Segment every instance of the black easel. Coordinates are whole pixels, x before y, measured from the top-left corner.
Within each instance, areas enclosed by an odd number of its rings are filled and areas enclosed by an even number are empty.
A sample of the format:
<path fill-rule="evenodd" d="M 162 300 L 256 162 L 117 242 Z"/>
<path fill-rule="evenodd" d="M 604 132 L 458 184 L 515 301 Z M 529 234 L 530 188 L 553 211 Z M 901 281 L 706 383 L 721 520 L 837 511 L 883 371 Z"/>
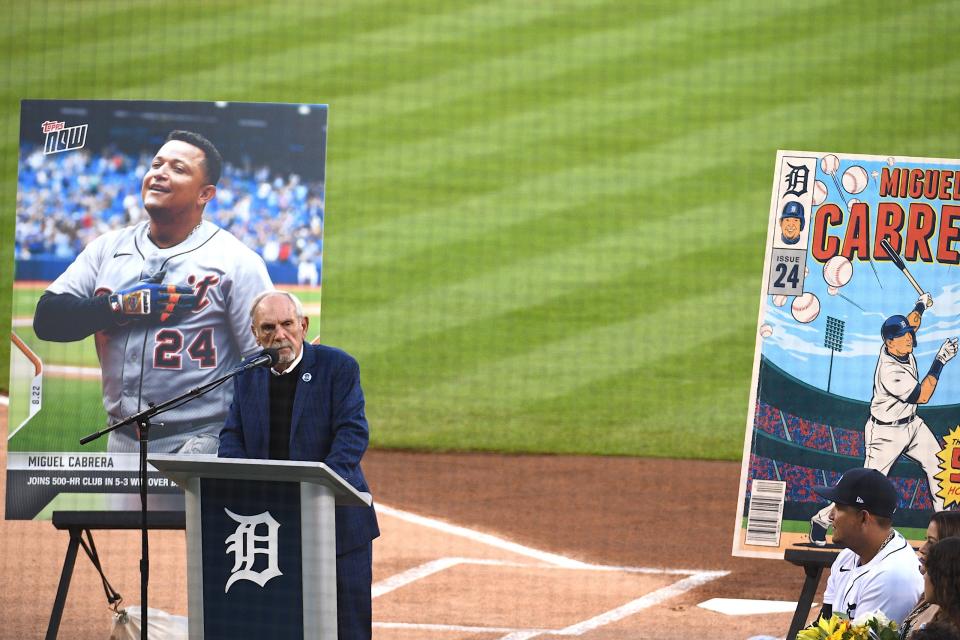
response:
<path fill-rule="evenodd" d="M 100 563 L 99 555 L 93 541 L 92 530 L 132 530 L 141 528 L 141 513 L 134 511 L 54 511 L 52 515 L 52 524 L 56 529 L 69 531 L 69 540 L 56 595 L 47 627 L 46 640 L 56 640 L 66 601 L 78 552 L 82 548 L 101 576 L 108 603 L 116 607 L 122 599 L 107 581 Z M 185 530 L 185 515 L 183 511 L 154 511 L 149 514 L 148 525 L 150 529 L 175 530 Z"/>

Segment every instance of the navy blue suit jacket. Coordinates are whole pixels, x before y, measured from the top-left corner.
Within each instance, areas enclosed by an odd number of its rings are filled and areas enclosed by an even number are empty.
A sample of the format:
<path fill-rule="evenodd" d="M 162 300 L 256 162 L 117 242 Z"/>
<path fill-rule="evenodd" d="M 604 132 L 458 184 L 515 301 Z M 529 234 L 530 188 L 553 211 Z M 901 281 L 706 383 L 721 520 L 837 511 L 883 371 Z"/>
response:
<path fill-rule="evenodd" d="M 304 342 L 300 373 L 293 404 L 290 439 L 290 460 L 323 462 L 359 491 L 370 491 L 359 463 L 368 445 L 369 431 L 364 411 L 364 398 L 359 379 L 359 367 L 355 359 L 339 349 Z M 233 401 L 220 437 L 219 457 L 269 459 L 269 436 L 270 424 L 269 391 L 270 369 L 260 366 L 235 377 Z M 368 543 L 380 534 L 373 506 L 368 507 L 336 507 L 336 553 L 340 555 Z"/>

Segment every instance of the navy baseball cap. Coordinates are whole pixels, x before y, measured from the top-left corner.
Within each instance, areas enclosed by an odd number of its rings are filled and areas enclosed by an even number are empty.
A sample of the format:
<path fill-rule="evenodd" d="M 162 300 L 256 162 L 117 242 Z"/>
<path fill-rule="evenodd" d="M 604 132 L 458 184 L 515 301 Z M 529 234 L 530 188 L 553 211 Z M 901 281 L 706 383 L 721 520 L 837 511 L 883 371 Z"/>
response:
<path fill-rule="evenodd" d="M 803 205 L 801 203 L 794 201 L 788 201 L 782 209 L 782 218 L 798 218 L 800 221 L 800 229 L 803 230 L 805 221 L 805 214 Z"/>
<path fill-rule="evenodd" d="M 908 333 L 912 335 L 914 347 L 916 344 L 916 339 L 915 330 L 906 317 L 902 315 L 893 315 L 884 322 L 881 328 L 881 336 L 884 341 L 900 337 Z"/>
<path fill-rule="evenodd" d="M 891 481 L 878 470 L 865 468 L 855 468 L 844 473 L 834 487 L 822 486 L 815 486 L 814 491 L 819 495 L 839 505 L 853 506 L 871 513 L 877 516 L 892 518 L 897 509 L 898 501 L 897 493 Z"/>

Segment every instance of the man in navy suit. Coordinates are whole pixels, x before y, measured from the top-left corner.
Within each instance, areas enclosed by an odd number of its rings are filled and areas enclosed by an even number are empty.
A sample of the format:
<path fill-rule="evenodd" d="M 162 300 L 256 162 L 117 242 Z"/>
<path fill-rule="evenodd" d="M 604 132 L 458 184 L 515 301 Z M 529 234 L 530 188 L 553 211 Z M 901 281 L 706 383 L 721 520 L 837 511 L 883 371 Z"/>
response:
<path fill-rule="evenodd" d="M 254 368 L 236 377 L 232 404 L 220 437 L 219 457 L 273 459 L 323 462 L 359 491 L 370 491 L 359 464 L 368 444 L 369 431 L 364 412 L 364 399 L 356 360 L 341 350 L 304 342 L 309 322 L 298 299 L 288 292 L 269 291 L 256 297 L 251 308 L 252 331 L 260 347 L 279 349 L 278 359 L 272 369 Z M 371 595 L 372 571 L 372 540 L 380 534 L 375 513 L 372 507 L 336 507 L 336 552 L 337 556 L 338 632 L 339 640 L 369 638 L 372 634 Z"/>

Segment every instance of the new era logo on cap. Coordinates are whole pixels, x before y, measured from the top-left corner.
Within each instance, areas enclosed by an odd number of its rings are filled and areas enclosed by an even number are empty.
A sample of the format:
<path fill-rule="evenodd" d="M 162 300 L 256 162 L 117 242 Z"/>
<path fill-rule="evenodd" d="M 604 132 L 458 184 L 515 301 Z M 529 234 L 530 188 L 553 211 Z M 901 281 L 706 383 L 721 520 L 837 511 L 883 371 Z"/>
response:
<path fill-rule="evenodd" d="M 864 500 L 859 496 L 856 497 L 856 502 L 859 503 L 864 503 Z"/>

